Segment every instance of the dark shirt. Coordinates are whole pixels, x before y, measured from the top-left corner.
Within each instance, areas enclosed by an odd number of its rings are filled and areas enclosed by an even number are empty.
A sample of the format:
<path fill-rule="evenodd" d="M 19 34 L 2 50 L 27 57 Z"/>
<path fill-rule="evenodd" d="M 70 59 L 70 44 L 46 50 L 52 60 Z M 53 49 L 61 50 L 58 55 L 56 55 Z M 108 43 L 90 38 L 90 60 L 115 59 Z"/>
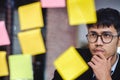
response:
<path fill-rule="evenodd" d="M 90 49 L 77 49 L 77 50 L 83 58 L 84 59 L 86 63 L 90 61 L 92 56 L 89 50 Z M 93 76 L 93 72 L 91 68 L 89 66 L 89 69 L 84 73 L 80 76 L 75 79 L 76 80 L 92 80 Z M 120 80 L 120 58 L 119 58 L 116 68 L 112 76 L 112 80 Z M 51 80 L 64 80 L 62 78 L 56 70 L 55 70 L 53 79 Z M 119 54 L 119 56 L 120 56 L 120 55 Z"/>

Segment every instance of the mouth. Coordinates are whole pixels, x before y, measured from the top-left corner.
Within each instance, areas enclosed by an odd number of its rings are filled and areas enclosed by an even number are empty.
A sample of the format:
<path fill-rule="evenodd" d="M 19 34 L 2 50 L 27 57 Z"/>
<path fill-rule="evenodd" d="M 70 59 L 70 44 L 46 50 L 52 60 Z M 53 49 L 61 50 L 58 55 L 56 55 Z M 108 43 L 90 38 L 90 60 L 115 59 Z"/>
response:
<path fill-rule="evenodd" d="M 103 49 L 94 49 L 93 52 L 96 53 L 102 53 L 103 55 L 104 51 Z"/>

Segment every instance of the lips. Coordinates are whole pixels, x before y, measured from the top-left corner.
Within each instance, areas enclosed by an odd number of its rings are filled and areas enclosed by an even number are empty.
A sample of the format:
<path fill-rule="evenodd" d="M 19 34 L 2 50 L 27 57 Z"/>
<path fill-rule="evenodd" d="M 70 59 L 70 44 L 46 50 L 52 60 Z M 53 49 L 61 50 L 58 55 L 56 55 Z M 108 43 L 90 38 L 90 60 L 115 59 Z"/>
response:
<path fill-rule="evenodd" d="M 105 51 L 102 49 L 94 49 L 93 52 L 96 53 L 103 53 Z"/>

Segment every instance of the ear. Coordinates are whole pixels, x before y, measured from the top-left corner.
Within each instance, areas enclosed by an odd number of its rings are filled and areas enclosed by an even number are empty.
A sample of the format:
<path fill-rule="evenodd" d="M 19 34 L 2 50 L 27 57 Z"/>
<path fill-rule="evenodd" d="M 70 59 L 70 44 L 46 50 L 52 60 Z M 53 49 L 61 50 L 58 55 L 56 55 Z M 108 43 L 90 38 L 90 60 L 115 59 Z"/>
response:
<path fill-rule="evenodd" d="M 119 39 L 118 42 L 118 47 L 120 47 L 120 36 L 117 38 Z"/>

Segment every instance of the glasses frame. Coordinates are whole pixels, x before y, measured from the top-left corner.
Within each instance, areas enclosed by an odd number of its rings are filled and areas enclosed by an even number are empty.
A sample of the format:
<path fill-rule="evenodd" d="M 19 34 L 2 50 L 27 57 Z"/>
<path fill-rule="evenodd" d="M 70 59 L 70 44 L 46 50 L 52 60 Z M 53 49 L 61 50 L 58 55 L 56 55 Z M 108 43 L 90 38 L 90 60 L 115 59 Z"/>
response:
<path fill-rule="evenodd" d="M 105 42 L 103 39 L 102 35 L 98 35 L 97 33 L 97 37 L 96 40 L 92 42 L 93 41 L 90 41 L 88 37 L 90 34 L 89 33 L 86 35 L 88 42 L 93 43 L 97 42 L 97 41 L 100 36 L 100 40 L 101 39 L 103 43 L 107 44 L 111 43 L 114 37 L 120 37 L 117 35 L 113 35 L 111 34 L 112 37 L 110 41 L 109 42 Z"/>

